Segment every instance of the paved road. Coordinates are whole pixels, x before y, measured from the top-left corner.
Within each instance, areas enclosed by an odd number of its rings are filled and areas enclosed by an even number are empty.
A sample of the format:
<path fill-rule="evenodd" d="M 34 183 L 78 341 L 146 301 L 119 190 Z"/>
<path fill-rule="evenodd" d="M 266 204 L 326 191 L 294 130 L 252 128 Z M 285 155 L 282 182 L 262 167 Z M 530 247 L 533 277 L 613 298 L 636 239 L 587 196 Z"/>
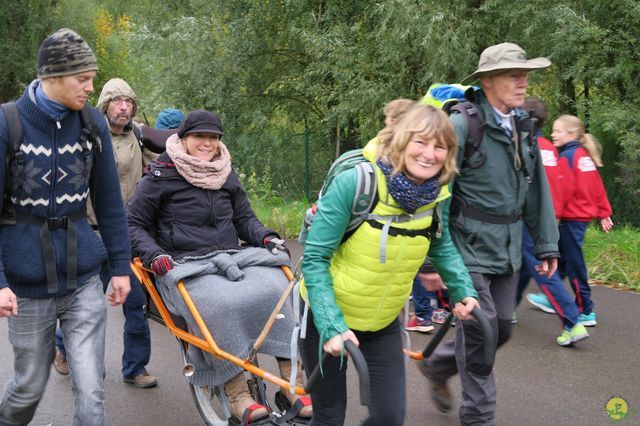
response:
<path fill-rule="evenodd" d="M 560 348 L 554 343 L 561 326 L 556 317 L 533 309 L 525 302 L 518 310 L 519 324 L 515 327 L 513 339 L 498 353 L 496 368 L 498 399 L 497 425 L 612 425 L 605 411 L 605 405 L 612 396 L 620 396 L 629 403 L 630 413 L 619 425 L 640 425 L 640 321 L 639 317 L 640 295 L 602 287 L 592 287 L 600 325 L 590 330 L 592 338 L 573 348 Z M 161 325 L 151 323 L 153 351 L 149 371 L 158 376 L 160 385 L 154 389 L 141 390 L 121 382 L 120 359 L 122 352 L 122 316 L 120 308 L 109 308 L 107 336 L 108 342 L 106 386 L 108 425 L 197 425 L 202 424 L 181 373 L 181 362 L 176 341 Z M 456 413 L 441 414 L 431 405 L 424 380 L 410 361 L 407 366 L 408 381 L 406 426 L 458 424 Z M 32 425 L 71 425 L 73 400 L 69 378 L 60 376 L 53 369 L 47 390 Z M 7 321 L 0 319 L 0 387 L 8 380 L 12 370 L 12 351 L 7 339 Z M 367 413 L 357 402 L 357 379 L 351 374 L 349 384 L 353 398 L 349 402 L 347 425 L 358 425 Z M 414 348 L 423 348 L 430 336 L 411 333 Z M 271 371 L 276 371 L 274 362 L 266 358 L 260 362 Z M 459 402 L 459 382 L 456 378 L 451 384 Z M 298 247 L 290 242 L 295 255 L 299 255 Z"/>

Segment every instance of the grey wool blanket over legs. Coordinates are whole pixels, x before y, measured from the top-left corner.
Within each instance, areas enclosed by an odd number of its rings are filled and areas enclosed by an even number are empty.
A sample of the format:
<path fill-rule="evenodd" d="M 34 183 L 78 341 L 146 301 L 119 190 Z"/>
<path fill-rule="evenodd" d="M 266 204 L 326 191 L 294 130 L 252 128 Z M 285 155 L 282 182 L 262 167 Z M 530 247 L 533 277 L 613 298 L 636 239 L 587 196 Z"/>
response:
<path fill-rule="evenodd" d="M 291 264 L 288 257 L 283 251 L 275 255 L 263 248 L 250 247 L 245 249 L 218 251 L 203 256 L 182 258 L 172 270 L 160 278 L 158 287 L 168 309 L 173 313 L 185 318 L 192 333 L 198 336 L 202 335 L 177 288 L 177 281 L 182 280 L 220 349 L 242 358 L 246 358 L 289 282 L 279 266 Z M 242 371 L 241 367 L 214 358 L 211 354 L 190 346 L 189 355 L 196 372 L 189 380 L 193 385 L 221 385 Z M 292 332 L 296 324 L 290 296 L 280 312 L 285 316 L 276 321 L 259 352 L 283 358 L 290 358 L 290 344 Z"/>

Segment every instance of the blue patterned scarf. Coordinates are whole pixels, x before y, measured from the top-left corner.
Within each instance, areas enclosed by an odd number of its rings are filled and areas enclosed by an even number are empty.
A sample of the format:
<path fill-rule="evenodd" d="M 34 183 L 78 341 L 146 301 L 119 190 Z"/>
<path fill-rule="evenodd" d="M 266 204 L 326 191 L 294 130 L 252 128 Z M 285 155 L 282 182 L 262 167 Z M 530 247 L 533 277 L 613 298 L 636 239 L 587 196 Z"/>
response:
<path fill-rule="evenodd" d="M 396 200 L 403 210 L 409 213 L 413 213 L 420 207 L 432 203 L 440 193 L 441 185 L 439 181 L 440 173 L 421 184 L 417 184 L 413 182 L 403 173 L 392 175 L 393 167 L 384 163 L 378 159 L 377 164 L 381 169 L 386 177 L 387 189 L 388 193 Z"/>

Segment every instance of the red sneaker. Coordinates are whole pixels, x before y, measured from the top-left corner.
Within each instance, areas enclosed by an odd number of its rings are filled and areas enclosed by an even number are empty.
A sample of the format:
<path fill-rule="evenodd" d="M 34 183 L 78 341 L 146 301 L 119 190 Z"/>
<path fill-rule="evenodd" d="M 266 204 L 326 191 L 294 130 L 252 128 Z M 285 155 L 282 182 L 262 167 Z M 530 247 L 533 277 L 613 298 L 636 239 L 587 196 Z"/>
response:
<path fill-rule="evenodd" d="M 416 316 L 412 316 L 405 326 L 405 329 L 409 331 L 416 331 L 424 333 L 429 333 L 434 330 L 434 326 L 432 325 L 432 321 L 428 319 L 423 319 Z"/>

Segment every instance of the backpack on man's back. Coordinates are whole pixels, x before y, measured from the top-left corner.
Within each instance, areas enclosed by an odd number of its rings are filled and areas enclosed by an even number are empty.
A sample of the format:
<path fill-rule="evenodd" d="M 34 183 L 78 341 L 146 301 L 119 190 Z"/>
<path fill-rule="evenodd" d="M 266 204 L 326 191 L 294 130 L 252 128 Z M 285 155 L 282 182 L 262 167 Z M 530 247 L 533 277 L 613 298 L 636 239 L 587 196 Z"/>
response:
<path fill-rule="evenodd" d="M 467 121 L 468 129 L 467 139 L 465 143 L 462 167 L 468 167 L 472 168 L 479 167 L 485 161 L 475 162 L 472 164 L 468 161 L 476 152 L 480 152 L 482 160 L 484 157 L 484 153 L 480 148 L 483 137 L 483 129 L 485 125 L 483 118 L 478 110 L 477 106 L 473 103 L 474 93 L 480 89 L 475 86 L 467 86 L 459 84 L 455 84 L 435 83 L 430 86 L 427 92 L 420 102 L 441 109 L 450 115 L 455 111 L 463 114 Z"/>

